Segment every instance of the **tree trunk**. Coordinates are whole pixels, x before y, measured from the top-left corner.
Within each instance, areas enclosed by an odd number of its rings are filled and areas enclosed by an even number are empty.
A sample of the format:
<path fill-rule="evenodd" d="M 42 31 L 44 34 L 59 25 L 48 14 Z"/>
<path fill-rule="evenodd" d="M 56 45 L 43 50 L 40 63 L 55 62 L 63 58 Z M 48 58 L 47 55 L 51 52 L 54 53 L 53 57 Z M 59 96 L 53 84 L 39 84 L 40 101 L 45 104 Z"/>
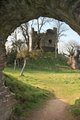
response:
<path fill-rule="evenodd" d="M 70 55 L 68 59 L 68 60 L 67 64 L 70 65 L 71 68 L 74 69 L 78 69 L 78 63 L 77 59 L 74 55 L 72 56 Z"/>
<path fill-rule="evenodd" d="M 71 54 L 68 58 L 67 64 L 70 65 L 72 64 L 72 58 Z"/>
<path fill-rule="evenodd" d="M 16 58 L 14 61 L 14 71 L 16 68 Z"/>
<path fill-rule="evenodd" d="M 23 66 L 21 71 L 20 76 L 23 76 L 23 73 L 26 66 L 26 58 L 24 58 L 24 61 Z"/>
<path fill-rule="evenodd" d="M 29 33 L 29 52 L 33 51 L 32 50 L 32 33 L 33 35 L 32 31 L 32 27 L 31 30 Z"/>
<path fill-rule="evenodd" d="M 72 61 L 71 68 L 74 69 L 78 69 L 78 64 L 77 60 L 75 56 L 72 57 Z"/>
<path fill-rule="evenodd" d="M 57 42 L 55 42 L 55 57 L 56 59 L 58 55 L 57 46 Z"/>

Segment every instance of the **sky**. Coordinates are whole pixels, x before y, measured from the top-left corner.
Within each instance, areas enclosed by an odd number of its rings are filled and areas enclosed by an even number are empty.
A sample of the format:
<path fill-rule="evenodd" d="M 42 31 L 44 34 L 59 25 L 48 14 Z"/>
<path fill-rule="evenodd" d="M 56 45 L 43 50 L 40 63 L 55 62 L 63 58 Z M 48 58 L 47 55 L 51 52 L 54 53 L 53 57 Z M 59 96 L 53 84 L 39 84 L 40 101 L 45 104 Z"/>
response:
<path fill-rule="evenodd" d="M 72 29 L 71 30 L 70 26 L 65 23 L 64 24 L 65 26 L 68 30 L 65 32 L 66 36 L 61 37 L 62 42 L 64 39 L 64 41 L 73 40 L 79 41 L 80 44 L 80 38 L 79 34 Z"/>
<path fill-rule="evenodd" d="M 65 32 L 66 36 L 62 36 L 60 41 L 64 41 L 73 40 L 79 41 L 80 44 L 80 36 L 77 34 L 79 33 L 77 33 L 72 29 L 71 28 L 69 25 L 63 22 L 64 23 L 63 27 L 64 27 L 68 30 L 66 31 Z M 56 27 L 55 22 L 57 21 L 55 20 L 53 24 L 53 22 L 47 23 L 43 26 L 42 31 L 43 32 L 48 29 L 53 29 L 53 27 Z M 37 28 L 35 24 L 34 27 L 36 31 L 37 29 Z M 30 22 L 31 22 L 31 21 L 30 20 Z"/>
<path fill-rule="evenodd" d="M 80 35 L 76 32 L 68 25 L 65 23 L 64 24 L 65 26 L 68 30 L 65 32 L 66 36 L 62 36 L 59 43 L 59 51 L 62 52 L 64 48 L 63 49 L 64 45 L 65 44 L 69 42 L 69 41 L 73 41 L 77 42 L 78 45 L 80 45 Z"/>
<path fill-rule="evenodd" d="M 58 45 L 60 53 L 64 48 L 64 44 L 71 40 L 71 41 L 74 40 L 72 41 L 77 41 L 78 44 L 80 44 L 80 36 L 77 34 L 79 33 L 77 33 L 69 27 L 69 24 L 68 26 L 65 22 L 63 25 L 63 27 L 67 29 L 67 31 L 65 31 L 66 36 L 63 36 L 61 37 Z M 43 27 L 41 32 L 44 32 L 48 29 L 53 29 L 53 27 L 56 27 L 56 23 L 55 25 L 56 21 L 55 19 L 54 22 L 47 22 Z M 24 39 L 24 37 L 23 37 L 21 32 L 19 29 L 17 37 L 19 40 L 19 38 L 22 39 L 20 38 Z M 37 27 L 36 24 L 33 26 L 36 31 L 37 31 Z M 29 21 L 29 25 L 30 27 L 32 22 L 30 21 Z M 10 45 L 12 43 L 9 42 L 8 44 Z M 10 38 L 8 38 L 9 40 L 10 42 Z M 17 30 L 18 30 L 18 29 L 17 28 Z M 11 37 L 11 36 L 10 35 L 10 37 Z"/>
<path fill-rule="evenodd" d="M 77 33 L 67 24 L 63 22 L 64 23 L 63 26 L 63 27 L 67 29 L 67 32 L 66 30 L 64 34 L 67 36 L 63 36 L 61 37 L 58 45 L 60 53 L 62 50 L 63 52 L 64 47 L 64 43 L 65 44 L 70 41 L 73 41 L 71 40 L 78 42 L 76 43 L 80 44 L 80 37 L 78 33 Z M 42 31 L 43 32 L 48 29 L 53 29 L 53 27 L 56 27 L 56 24 L 55 24 L 57 20 L 54 20 L 54 24 L 53 22 L 48 23 L 43 26 Z M 35 24 L 34 27 L 36 31 L 37 29 L 36 25 Z M 30 22 L 31 24 L 31 21 Z"/>

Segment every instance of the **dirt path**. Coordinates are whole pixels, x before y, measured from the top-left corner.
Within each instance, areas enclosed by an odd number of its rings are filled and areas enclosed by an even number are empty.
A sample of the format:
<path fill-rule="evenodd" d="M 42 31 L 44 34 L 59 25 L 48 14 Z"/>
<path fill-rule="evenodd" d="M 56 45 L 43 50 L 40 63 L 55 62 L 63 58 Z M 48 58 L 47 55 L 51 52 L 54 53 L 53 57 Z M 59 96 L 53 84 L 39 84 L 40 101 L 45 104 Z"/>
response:
<path fill-rule="evenodd" d="M 51 99 L 53 100 L 49 100 L 46 105 L 42 108 L 38 110 L 34 111 L 30 113 L 29 114 L 26 118 L 26 120 L 74 120 L 74 119 L 68 112 L 66 107 L 69 105 L 64 101 L 60 99 Z"/>

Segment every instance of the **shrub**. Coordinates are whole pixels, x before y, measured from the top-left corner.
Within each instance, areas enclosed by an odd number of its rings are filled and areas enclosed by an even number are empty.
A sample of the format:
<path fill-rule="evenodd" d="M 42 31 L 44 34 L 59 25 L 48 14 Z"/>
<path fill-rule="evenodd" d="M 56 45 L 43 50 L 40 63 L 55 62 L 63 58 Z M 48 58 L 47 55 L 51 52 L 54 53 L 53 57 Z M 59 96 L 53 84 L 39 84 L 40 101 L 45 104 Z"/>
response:
<path fill-rule="evenodd" d="M 80 98 L 78 99 L 76 99 L 74 105 L 71 105 L 69 109 L 72 114 L 72 115 L 77 116 L 79 116 L 80 114 Z"/>

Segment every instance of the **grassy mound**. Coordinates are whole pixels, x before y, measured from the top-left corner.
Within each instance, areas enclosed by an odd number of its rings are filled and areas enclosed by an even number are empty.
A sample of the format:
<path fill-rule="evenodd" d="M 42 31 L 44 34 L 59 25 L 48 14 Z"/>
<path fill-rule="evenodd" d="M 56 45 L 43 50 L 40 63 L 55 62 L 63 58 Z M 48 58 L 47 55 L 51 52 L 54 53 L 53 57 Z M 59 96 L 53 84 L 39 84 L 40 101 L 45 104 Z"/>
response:
<path fill-rule="evenodd" d="M 76 99 L 74 104 L 70 106 L 69 111 L 70 109 L 71 114 L 75 116 L 80 116 L 80 98 L 78 99 Z"/>
<path fill-rule="evenodd" d="M 27 110 L 39 107 L 39 106 L 45 102 L 46 100 L 52 96 L 54 95 L 49 91 L 44 89 L 42 89 L 36 86 L 33 86 L 27 83 L 24 83 L 23 80 L 19 81 L 20 80 L 16 80 L 18 79 L 14 77 L 9 75 L 8 77 L 6 74 L 6 83 L 5 83 L 14 94 L 15 92 L 15 97 L 17 101 L 17 104 L 15 108 L 14 113 L 19 116 Z"/>
<path fill-rule="evenodd" d="M 13 67 L 14 66 L 10 67 L 6 67 L 4 71 L 4 72 L 6 75 L 6 85 L 9 86 L 10 90 L 15 93 L 16 98 L 18 102 L 15 109 L 15 113 L 19 116 L 22 114 L 20 113 L 24 113 L 24 111 L 31 109 L 36 108 L 45 102 L 49 98 L 53 96 L 56 97 L 61 98 L 67 100 L 68 104 L 72 104 L 77 97 L 80 97 L 80 71 L 78 70 L 74 70 L 70 69 L 68 65 L 66 63 L 66 58 L 60 55 L 55 59 L 53 53 L 42 53 L 40 56 L 36 57 L 29 58 L 27 61 L 27 64 L 24 72 L 24 76 L 19 76 L 21 68 L 17 68 L 14 72 Z"/>

